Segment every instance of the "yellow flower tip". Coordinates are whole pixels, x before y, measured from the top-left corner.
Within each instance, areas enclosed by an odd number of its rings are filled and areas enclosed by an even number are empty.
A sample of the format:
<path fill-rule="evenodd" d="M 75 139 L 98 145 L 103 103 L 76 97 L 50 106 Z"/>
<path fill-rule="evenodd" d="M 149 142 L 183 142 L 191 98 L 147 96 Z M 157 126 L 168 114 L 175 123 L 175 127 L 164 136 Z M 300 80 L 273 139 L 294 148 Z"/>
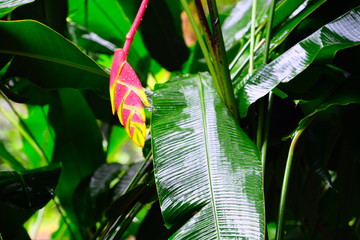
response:
<path fill-rule="evenodd" d="M 145 143 L 145 138 L 140 138 L 142 137 L 138 138 L 134 138 L 133 141 L 136 145 L 142 148 L 144 147 Z"/>
<path fill-rule="evenodd" d="M 113 84 L 113 86 L 111 86 L 109 90 L 110 90 L 110 99 L 112 111 L 113 116 L 114 115 L 116 111 L 115 108 L 115 96 L 116 84 Z"/>
<path fill-rule="evenodd" d="M 149 101 L 148 101 L 147 97 L 145 97 L 145 101 L 142 103 L 146 106 L 144 107 L 150 107 Z"/>
<path fill-rule="evenodd" d="M 140 129 L 142 130 L 135 129 L 134 134 L 132 137 L 133 142 L 138 146 L 142 148 L 143 148 L 145 144 L 146 134 L 146 127 L 144 123 L 143 126 L 137 126 L 142 128 Z M 145 131 L 145 136 L 144 134 L 143 130 Z"/>

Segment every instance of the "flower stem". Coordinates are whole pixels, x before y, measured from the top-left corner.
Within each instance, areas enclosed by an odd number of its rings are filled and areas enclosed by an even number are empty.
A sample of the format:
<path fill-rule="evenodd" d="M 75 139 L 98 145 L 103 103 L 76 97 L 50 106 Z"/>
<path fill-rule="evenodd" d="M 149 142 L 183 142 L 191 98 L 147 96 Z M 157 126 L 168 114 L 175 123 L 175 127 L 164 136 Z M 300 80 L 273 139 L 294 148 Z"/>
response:
<path fill-rule="evenodd" d="M 144 14 L 149 0 L 142 0 L 141 4 L 138 11 L 133 23 L 129 31 L 126 36 L 126 40 L 124 44 L 123 50 L 125 54 L 125 56 L 127 56 L 130 46 L 134 38 L 134 36 L 138 28 L 142 18 Z"/>

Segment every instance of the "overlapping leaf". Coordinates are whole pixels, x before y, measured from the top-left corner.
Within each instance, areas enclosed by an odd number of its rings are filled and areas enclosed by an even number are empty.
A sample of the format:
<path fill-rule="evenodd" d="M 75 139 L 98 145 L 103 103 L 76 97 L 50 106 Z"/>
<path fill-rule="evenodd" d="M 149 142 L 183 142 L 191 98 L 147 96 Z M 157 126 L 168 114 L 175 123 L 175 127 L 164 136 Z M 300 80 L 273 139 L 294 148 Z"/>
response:
<path fill-rule="evenodd" d="M 170 227 L 183 222 L 184 219 L 189 219 L 172 237 L 172 239 L 246 239 L 264 239 L 264 211 L 262 185 L 262 167 L 256 147 L 235 122 L 213 87 L 211 82 L 211 78 L 207 73 L 179 78 L 157 87 L 153 99 L 154 109 L 152 123 L 152 137 L 155 174 L 159 198 L 165 222 Z"/>
<path fill-rule="evenodd" d="M 297 44 L 272 62 L 262 67 L 250 78 L 240 84 L 235 90 L 237 96 L 239 100 L 240 108 L 240 114 L 242 117 L 246 116 L 248 107 L 257 100 L 266 94 L 282 82 L 287 82 L 291 80 L 305 69 L 316 59 L 322 59 L 333 55 L 339 50 L 358 45 L 360 44 L 360 7 L 357 7 L 335 20 L 325 25 L 307 38 Z"/>
<path fill-rule="evenodd" d="M 45 206 L 51 199 L 54 195 L 56 185 L 57 185 L 61 170 L 60 164 L 55 164 L 49 166 L 32 170 L 19 172 L 11 171 L 5 171 L 0 173 L 0 200 L 11 206 L 22 209 L 35 210 L 39 209 Z"/>
<path fill-rule="evenodd" d="M 274 27 L 281 23 L 281 26 L 277 28 L 273 35 L 274 35 L 271 40 L 271 44 L 270 48 L 272 49 L 279 45 L 302 20 L 324 3 L 327 0 L 319 0 L 315 1 L 311 0 L 304 0 L 298 1 L 289 0 L 285 1 L 276 9 L 273 26 Z"/>
<path fill-rule="evenodd" d="M 101 93 L 104 97 L 108 97 L 107 90 L 108 74 L 95 62 L 69 41 L 48 27 L 36 21 L 30 20 L 23 20 L 19 21 L 0 21 L 0 53 L 15 56 L 9 68 L 6 76 L 11 77 L 16 76 L 26 78 L 44 88 L 74 88 L 80 90 L 87 89 L 91 89 Z"/>
<path fill-rule="evenodd" d="M 275 11 L 274 16 L 273 29 L 271 42 L 270 49 L 271 51 L 283 42 L 290 33 L 310 14 L 314 11 L 326 1 L 324 0 L 319 0 L 315 1 L 309 0 L 284 0 L 278 6 Z M 250 28 L 250 23 L 246 29 L 241 30 L 242 35 L 236 37 L 242 39 L 241 41 L 246 40 L 242 48 L 246 48 L 245 52 L 240 49 L 241 55 L 238 55 L 233 61 L 230 66 L 234 86 L 238 86 L 238 85 L 248 74 L 247 68 L 249 67 L 248 64 L 250 57 L 250 39 L 246 38 L 246 35 L 245 35 Z M 258 55 L 255 56 L 255 70 L 263 63 L 263 58 L 261 52 L 263 51 L 261 48 Z M 234 24 L 234 29 L 238 28 L 242 24 Z M 262 11 L 263 16 L 266 16 L 266 12 Z"/>
<path fill-rule="evenodd" d="M 300 105 L 310 113 L 300 121 L 299 124 L 298 129 L 303 128 L 306 123 L 316 114 L 321 113 L 319 112 L 325 111 L 334 106 L 343 106 L 348 105 L 354 103 L 360 103 L 360 85 L 358 80 L 355 76 L 350 78 L 344 83 L 339 87 L 328 95 L 311 101 L 300 101 Z"/>

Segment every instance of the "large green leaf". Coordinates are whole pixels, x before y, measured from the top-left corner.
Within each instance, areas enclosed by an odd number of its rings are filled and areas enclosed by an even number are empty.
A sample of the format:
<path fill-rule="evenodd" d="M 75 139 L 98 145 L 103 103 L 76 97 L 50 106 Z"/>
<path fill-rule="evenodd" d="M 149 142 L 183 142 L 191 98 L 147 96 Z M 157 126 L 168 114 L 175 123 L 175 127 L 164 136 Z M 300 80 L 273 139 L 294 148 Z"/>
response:
<path fill-rule="evenodd" d="M 248 107 L 257 100 L 268 93 L 280 83 L 289 81 L 304 70 L 316 59 L 320 61 L 333 55 L 339 50 L 355 46 L 360 44 L 360 30 L 359 26 L 360 18 L 360 7 L 357 7 L 339 18 L 325 25 L 307 38 L 297 44 L 272 62 L 262 67 L 253 75 L 248 79 L 240 83 L 235 89 L 235 91 L 239 101 L 241 118 L 246 116 Z"/>
<path fill-rule="evenodd" d="M 172 237 L 172 239 L 238 239 L 242 238 L 259 239 L 264 239 L 264 206 L 262 176 L 262 168 L 258 152 L 253 143 L 235 122 L 213 87 L 211 77 L 207 74 L 197 74 L 174 79 L 166 84 L 157 86 L 153 99 L 154 108 L 152 123 L 152 133 L 154 164 L 156 181 L 160 203 L 166 225 L 169 227 L 183 223 L 184 219 L 189 219 Z"/>
<path fill-rule="evenodd" d="M 60 175 L 61 169 L 59 164 L 55 164 L 47 167 L 21 172 L 9 171 L 0 172 L 0 199 L 10 206 L 22 209 L 32 210 L 36 210 L 44 207 L 47 203 L 54 196 L 54 192 Z"/>
<path fill-rule="evenodd" d="M 33 2 L 35 0 L 1 0 L 0 3 L 0 18 L 14 10 L 16 7 L 29 3 Z"/>
<path fill-rule="evenodd" d="M 73 195 L 79 183 L 85 178 L 89 177 L 99 166 L 105 162 L 105 155 L 102 146 L 102 139 L 100 130 L 93 113 L 86 102 L 81 92 L 70 89 L 62 89 L 59 93 L 58 98 L 53 100 L 50 106 L 49 114 L 49 118 L 56 135 L 55 143 L 52 161 L 62 163 L 63 169 L 57 190 L 57 195 L 61 202 L 62 206 L 66 211 L 68 216 L 73 223 L 77 223 L 77 217 L 74 212 Z"/>
<path fill-rule="evenodd" d="M 61 88 L 92 89 L 100 92 L 103 96 L 108 97 L 108 74 L 90 58 L 83 53 L 74 45 L 62 36 L 46 26 L 36 21 L 28 20 L 23 20 L 19 21 L 0 21 L 0 53 L 10 54 L 15 56 L 7 72 L 7 76 L 15 76 L 27 78 L 38 85 L 45 88 Z"/>

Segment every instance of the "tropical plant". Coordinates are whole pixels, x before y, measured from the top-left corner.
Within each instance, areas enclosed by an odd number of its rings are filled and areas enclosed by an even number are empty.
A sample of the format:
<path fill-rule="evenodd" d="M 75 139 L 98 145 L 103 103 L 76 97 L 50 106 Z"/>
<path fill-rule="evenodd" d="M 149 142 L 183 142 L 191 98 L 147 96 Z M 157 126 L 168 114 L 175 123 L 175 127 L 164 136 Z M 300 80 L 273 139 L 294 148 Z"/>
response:
<path fill-rule="evenodd" d="M 312 0 L 179 0 L 150 0 L 130 50 L 126 48 L 125 57 L 113 56 L 130 39 L 127 35 L 142 1 L 114 0 L 59 1 L 31 0 L 0 1 L 0 239 L 210 239 L 360 239 L 360 153 L 358 148 L 360 87 L 358 62 L 360 58 L 360 9 L 358 1 Z M 125 75 L 136 74 L 144 89 L 151 106 L 145 109 L 146 119 L 124 121 L 122 99 L 111 81 L 109 94 L 110 67 L 114 61 L 112 72 L 116 80 L 127 63 Z M 125 107 L 144 117 L 138 109 L 141 100 L 148 105 L 139 83 L 136 89 L 115 80 L 133 90 L 133 101 Z M 113 116 L 110 100 L 115 101 L 114 108 L 125 128 L 120 125 L 118 117 Z"/>

